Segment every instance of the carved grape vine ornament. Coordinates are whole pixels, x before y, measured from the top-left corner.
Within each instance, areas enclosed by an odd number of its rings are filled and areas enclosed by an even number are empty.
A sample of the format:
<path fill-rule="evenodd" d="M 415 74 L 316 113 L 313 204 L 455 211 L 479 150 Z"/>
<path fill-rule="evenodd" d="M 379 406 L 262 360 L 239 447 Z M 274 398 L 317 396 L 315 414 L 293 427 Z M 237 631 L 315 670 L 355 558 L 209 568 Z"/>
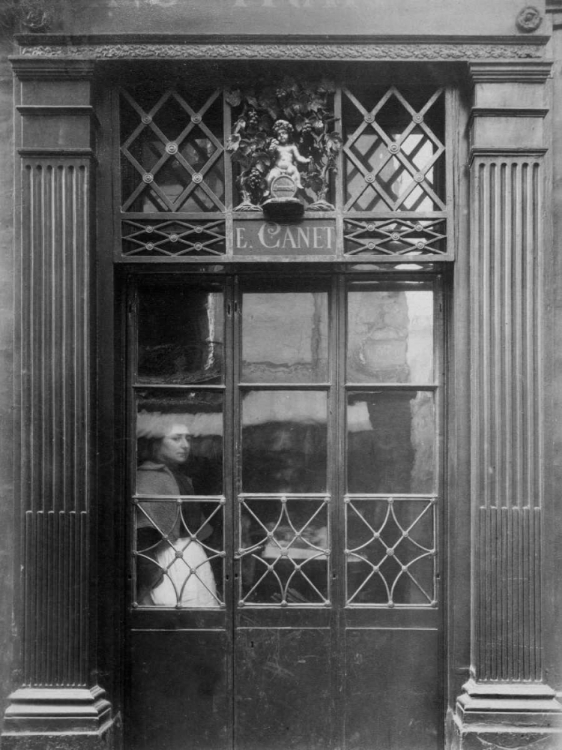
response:
<path fill-rule="evenodd" d="M 268 178 L 275 166 L 278 155 L 280 129 L 287 133 L 306 167 L 300 172 L 297 183 L 310 200 L 309 208 L 316 210 L 330 210 L 334 207 L 327 201 L 331 175 L 336 169 L 336 162 L 342 141 L 335 127 L 332 102 L 335 85 L 327 79 L 315 82 L 298 82 L 288 76 L 277 82 L 269 82 L 254 88 L 233 86 L 227 93 L 226 100 L 232 109 L 234 125 L 226 147 L 238 169 L 237 184 L 243 199 L 237 210 L 258 210 L 268 194 Z"/>

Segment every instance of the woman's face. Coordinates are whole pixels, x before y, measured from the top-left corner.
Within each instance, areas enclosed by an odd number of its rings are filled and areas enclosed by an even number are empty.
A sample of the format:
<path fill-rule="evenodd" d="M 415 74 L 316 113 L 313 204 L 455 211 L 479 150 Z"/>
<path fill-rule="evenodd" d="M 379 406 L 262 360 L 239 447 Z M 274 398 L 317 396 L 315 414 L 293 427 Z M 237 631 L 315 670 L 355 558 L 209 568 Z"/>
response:
<path fill-rule="evenodd" d="M 189 431 L 185 425 L 175 424 L 168 430 L 166 434 L 160 441 L 155 451 L 155 456 L 156 460 L 168 465 L 184 464 L 190 454 L 190 442 Z"/>

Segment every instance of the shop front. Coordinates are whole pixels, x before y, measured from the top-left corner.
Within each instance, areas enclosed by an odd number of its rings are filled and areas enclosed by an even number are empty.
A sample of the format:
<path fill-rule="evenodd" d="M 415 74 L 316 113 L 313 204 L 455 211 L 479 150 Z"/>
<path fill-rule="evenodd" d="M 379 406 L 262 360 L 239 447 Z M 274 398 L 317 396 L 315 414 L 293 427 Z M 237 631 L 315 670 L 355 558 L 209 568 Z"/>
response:
<path fill-rule="evenodd" d="M 124 748 L 128 750 L 432 750 L 514 746 L 554 749 L 560 742 L 550 556 L 556 547 L 549 453 L 554 434 L 549 417 L 549 334 L 552 158 L 549 23 L 544 10 L 499 0 L 465 16 L 437 1 L 382 15 L 355 3 L 235 1 L 226 7 L 122 1 L 59 9 L 50 31 L 22 36 L 12 62 L 16 84 L 18 342 L 18 595 L 15 612 L 18 671 L 3 722 L 3 748 Z"/>

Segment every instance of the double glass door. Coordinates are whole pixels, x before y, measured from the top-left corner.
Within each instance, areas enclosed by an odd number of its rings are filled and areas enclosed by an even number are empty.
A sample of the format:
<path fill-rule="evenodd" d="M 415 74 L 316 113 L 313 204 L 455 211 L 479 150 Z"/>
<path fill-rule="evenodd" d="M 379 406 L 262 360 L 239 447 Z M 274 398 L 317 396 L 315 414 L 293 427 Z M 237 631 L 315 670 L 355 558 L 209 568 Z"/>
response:
<path fill-rule="evenodd" d="M 169 277 L 157 281 L 140 277 L 130 288 L 129 380 L 132 445 L 129 504 L 131 601 L 129 622 L 127 731 L 129 750 L 341 750 L 436 750 L 442 745 L 440 537 L 440 370 L 441 333 L 439 280 L 432 277 L 363 277 L 340 273 L 307 277 L 296 272 L 286 276 Z"/>

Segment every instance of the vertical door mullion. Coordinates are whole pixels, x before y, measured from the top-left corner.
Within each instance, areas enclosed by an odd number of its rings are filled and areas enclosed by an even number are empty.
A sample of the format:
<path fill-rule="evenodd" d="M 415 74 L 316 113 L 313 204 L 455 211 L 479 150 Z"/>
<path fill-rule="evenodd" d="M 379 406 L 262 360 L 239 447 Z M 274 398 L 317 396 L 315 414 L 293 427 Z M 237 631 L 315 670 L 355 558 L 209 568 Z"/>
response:
<path fill-rule="evenodd" d="M 232 683 L 232 747 L 236 748 L 236 723 L 237 719 L 236 702 L 237 689 L 235 676 L 236 654 L 236 639 L 238 623 L 238 609 L 241 568 L 241 562 L 238 556 L 238 551 L 240 535 L 239 522 L 240 518 L 239 497 L 241 489 L 241 402 L 239 385 L 240 381 L 240 365 L 242 338 L 241 326 L 242 322 L 242 301 L 239 276 L 235 274 L 230 281 L 230 318 L 231 344 L 229 351 L 231 377 L 228 388 L 231 400 L 231 415 L 232 429 L 230 438 L 232 458 L 231 483 L 232 490 L 231 505 L 232 573 L 232 610 L 231 615 L 232 655 L 230 660 L 233 678 Z"/>
<path fill-rule="evenodd" d="M 225 579 L 226 622 L 228 650 L 227 667 L 227 681 L 230 697 L 230 747 L 234 748 L 235 691 L 234 686 L 234 616 L 236 584 L 235 577 L 236 568 L 235 561 L 235 504 L 236 504 L 234 471 L 235 467 L 234 448 L 235 441 L 234 437 L 236 421 L 234 403 L 234 342 L 235 338 L 234 291 L 234 282 L 232 277 L 227 277 L 224 289 L 225 352 L 224 436 L 223 436 L 224 476 L 223 480 L 226 503 L 224 510 Z"/>
<path fill-rule="evenodd" d="M 445 452 L 446 448 L 445 437 L 446 414 L 445 387 L 445 369 L 446 365 L 443 279 L 440 275 L 435 278 L 433 286 L 434 294 L 434 308 L 433 312 L 434 326 L 434 369 L 433 380 L 436 385 L 435 396 L 436 439 L 435 452 L 435 488 L 437 503 L 435 511 L 435 523 L 436 567 L 435 596 L 441 620 L 440 627 L 440 633 L 445 634 L 444 621 L 446 610 L 444 603 L 445 582 L 443 553 L 444 549 L 444 530 L 446 526 L 446 504 L 445 489 L 447 485 L 445 481 L 446 462 Z M 440 653 L 443 660 L 446 646 L 442 642 Z"/>
<path fill-rule="evenodd" d="M 330 557 L 331 591 L 331 621 L 332 657 L 335 662 L 333 671 L 334 679 L 332 691 L 333 719 L 333 747 L 343 748 L 344 740 L 343 721 L 345 704 L 344 685 L 345 663 L 344 611 L 345 603 L 345 564 L 344 559 L 345 537 L 345 522 L 343 502 L 345 488 L 343 467 L 344 467 L 344 403 L 343 393 L 345 366 L 345 302 L 344 277 L 340 274 L 335 274 L 332 280 L 330 314 L 330 415 L 329 426 L 330 466 L 329 487 L 331 503 L 331 553 Z"/>
<path fill-rule="evenodd" d="M 137 372 L 138 360 L 138 289 L 130 277 L 127 282 L 126 305 L 126 320 L 123 325 L 126 330 L 127 372 L 126 377 L 127 399 L 126 412 L 127 434 L 136 435 L 136 391 L 132 384 L 138 382 Z M 135 491 L 137 456 L 137 440 L 130 440 L 131 454 L 127 456 L 127 511 L 126 516 L 128 533 L 127 556 L 126 566 L 129 585 L 126 592 L 127 600 L 127 611 L 130 613 L 132 602 L 136 601 L 137 581 L 137 567 L 134 553 L 136 549 L 135 510 L 132 501 L 132 497 Z"/>

